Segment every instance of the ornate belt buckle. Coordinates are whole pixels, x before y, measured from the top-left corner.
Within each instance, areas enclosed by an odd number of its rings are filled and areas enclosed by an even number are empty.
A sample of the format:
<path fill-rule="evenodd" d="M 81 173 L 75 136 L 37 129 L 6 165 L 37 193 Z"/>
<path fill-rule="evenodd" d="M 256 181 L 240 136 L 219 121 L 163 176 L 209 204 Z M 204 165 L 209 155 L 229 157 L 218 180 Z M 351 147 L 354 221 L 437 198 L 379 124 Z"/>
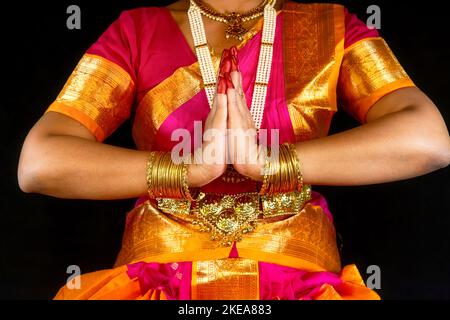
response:
<path fill-rule="evenodd" d="M 234 195 L 229 195 L 205 193 L 200 193 L 194 204 L 188 200 L 166 199 L 157 199 L 158 208 L 163 212 L 167 213 L 186 222 L 192 223 L 200 232 L 206 232 L 211 234 L 211 240 L 216 241 L 220 241 L 223 246 L 230 246 L 235 242 L 241 241 L 244 235 L 254 231 L 258 223 L 259 218 L 274 218 L 282 216 L 299 214 L 303 208 L 306 202 L 311 200 L 312 193 L 311 186 L 305 184 L 301 192 L 294 192 L 260 197 L 258 193 L 246 193 Z"/>
<path fill-rule="evenodd" d="M 232 195 L 218 195 L 201 193 L 198 198 L 196 210 L 198 219 L 196 223 L 200 228 L 201 231 L 211 233 L 211 239 L 214 241 L 220 241 L 225 246 L 231 246 L 236 241 L 240 241 L 243 235 L 254 231 L 260 211 L 259 206 L 259 195 L 255 193 Z"/>

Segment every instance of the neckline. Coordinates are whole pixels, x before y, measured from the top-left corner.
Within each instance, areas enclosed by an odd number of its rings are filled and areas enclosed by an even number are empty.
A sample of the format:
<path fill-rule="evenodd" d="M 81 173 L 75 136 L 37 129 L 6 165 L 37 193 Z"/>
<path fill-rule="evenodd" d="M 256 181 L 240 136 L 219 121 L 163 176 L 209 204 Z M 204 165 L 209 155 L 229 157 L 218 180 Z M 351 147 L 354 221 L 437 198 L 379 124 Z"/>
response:
<path fill-rule="evenodd" d="M 167 14 L 170 21 L 173 24 L 177 34 L 186 49 L 189 53 L 190 57 L 196 61 L 198 61 L 197 55 L 187 39 L 184 34 L 179 25 L 173 16 L 169 8 L 165 7 L 159 7 Z M 253 39 L 259 34 L 262 33 L 263 25 L 263 21 L 264 17 L 260 17 L 254 25 L 253 27 L 248 30 L 244 36 L 244 38 L 241 43 L 236 46 L 240 50 L 246 47 L 249 42 Z M 279 13 L 282 12 L 284 6 L 277 11 L 277 19 Z M 216 57 L 221 55 L 221 53 L 216 53 Z"/>

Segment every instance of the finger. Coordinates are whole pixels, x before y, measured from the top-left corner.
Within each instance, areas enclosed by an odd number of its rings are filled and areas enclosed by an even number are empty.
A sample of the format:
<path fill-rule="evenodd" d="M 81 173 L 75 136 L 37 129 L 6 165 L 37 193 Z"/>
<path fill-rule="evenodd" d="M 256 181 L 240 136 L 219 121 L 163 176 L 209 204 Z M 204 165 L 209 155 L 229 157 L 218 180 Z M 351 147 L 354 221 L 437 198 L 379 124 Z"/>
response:
<path fill-rule="evenodd" d="M 237 98 L 236 90 L 233 85 L 232 82 L 230 74 L 226 74 L 226 78 L 228 79 L 229 86 L 227 90 L 227 101 L 228 111 L 229 115 L 230 127 L 237 127 L 241 117 L 238 105 Z"/>
<path fill-rule="evenodd" d="M 233 82 L 234 85 L 237 91 L 238 99 L 238 106 L 241 110 L 239 111 L 246 111 L 243 109 L 248 109 L 242 84 L 242 74 L 240 71 L 238 57 L 238 53 L 237 49 L 234 45 L 230 50 L 231 60 L 232 64 L 231 65 L 231 75 Z"/>
<path fill-rule="evenodd" d="M 222 94 L 218 94 L 217 97 L 217 110 L 212 119 L 212 125 L 214 128 L 221 129 L 226 129 L 227 125 L 227 119 L 228 115 L 227 106 L 227 95 Z"/>
<path fill-rule="evenodd" d="M 239 94 L 241 93 L 240 90 L 242 87 L 242 83 L 241 78 L 239 65 L 237 48 L 234 45 L 230 50 L 230 60 L 231 62 L 230 71 L 232 78 L 234 86 L 237 88 Z"/>

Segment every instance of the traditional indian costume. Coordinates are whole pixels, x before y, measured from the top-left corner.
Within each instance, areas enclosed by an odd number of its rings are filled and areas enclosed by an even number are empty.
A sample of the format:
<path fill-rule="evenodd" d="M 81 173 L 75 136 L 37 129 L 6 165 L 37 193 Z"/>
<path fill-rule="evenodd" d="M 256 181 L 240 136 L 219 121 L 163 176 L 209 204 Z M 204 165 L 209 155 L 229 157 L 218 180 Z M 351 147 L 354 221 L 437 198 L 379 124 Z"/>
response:
<path fill-rule="evenodd" d="M 81 290 L 72 290 L 65 286 L 58 292 L 56 299 L 380 299 L 376 293 L 365 285 L 355 265 L 341 267 L 333 219 L 324 197 L 306 185 L 301 192 L 286 193 L 262 197 L 258 195 L 256 182 L 246 179 L 227 179 L 221 178 L 200 189 L 204 198 L 192 202 L 167 198 L 151 199 L 145 194 L 137 202 L 135 208 L 128 213 L 122 247 L 114 268 L 81 275 Z M 126 119 L 132 119 L 134 140 L 138 150 L 169 151 L 178 143 L 170 140 L 172 132 L 182 127 L 193 133 L 195 121 L 205 121 L 210 110 L 197 58 L 167 7 L 147 7 L 124 12 L 84 55 L 54 103 L 46 111 L 57 112 L 77 120 L 89 129 L 99 142 L 104 142 Z M 396 90 L 414 85 L 384 40 L 341 5 L 329 4 L 300 4 L 287 1 L 277 13 L 272 65 L 261 129 L 279 129 L 280 143 L 294 143 L 327 136 L 333 117 L 339 106 L 363 124 L 371 107 L 384 96 Z M 210 233 L 198 229 L 197 212 L 220 216 L 224 210 L 238 215 L 244 210 L 256 210 L 261 213 L 254 229 L 229 245 L 211 239 Z M 261 48 L 263 17 L 244 35 L 238 53 L 243 80 L 243 87 L 249 106 L 254 91 L 259 52 Z M 218 68 L 220 55 L 212 55 L 214 66 Z M 218 229 L 226 220 L 215 221 Z M 289 216 L 279 220 L 280 213 Z"/>

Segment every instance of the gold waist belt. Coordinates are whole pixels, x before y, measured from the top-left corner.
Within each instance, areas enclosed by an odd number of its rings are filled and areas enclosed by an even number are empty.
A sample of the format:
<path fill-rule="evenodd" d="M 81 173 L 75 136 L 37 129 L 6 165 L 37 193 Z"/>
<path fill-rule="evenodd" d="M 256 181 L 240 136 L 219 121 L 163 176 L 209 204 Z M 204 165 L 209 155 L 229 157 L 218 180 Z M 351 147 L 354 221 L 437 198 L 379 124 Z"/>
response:
<path fill-rule="evenodd" d="M 339 255 L 336 244 L 336 236 L 334 226 L 319 204 L 311 200 L 311 188 L 307 185 L 302 192 L 282 194 L 270 197 L 260 197 L 255 193 L 232 195 L 203 194 L 194 202 L 161 199 L 155 202 L 148 200 L 128 213 L 121 251 L 116 262 L 116 267 L 139 261 L 159 263 L 167 263 L 191 261 L 195 263 L 205 261 L 228 260 L 231 248 L 228 246 L 234 239 L 240 258 L 250 261 L 272 263 L 314 272 L 321 271 L 339 272 L 341 267 Z"/>
<path fill-rule="evenodd" d="M 230 246 L 235 242 L 241 241 L 243 235 L 254 231 L 258 223 L 263 223 L 269 221 L 273 221 L 278 218 L 299 214 L 306 203 L 311 200 L 311 186 L 305 184 L 301 192 L 296 192 L 286 193 L 269 196 L 261 196 L 257 193 L 245 193 L 233 195 L 229 195 L 206 193 L 200 193 L 196 201 L 192 202 L 187 200 L 165 199 L 157 199 L 157 206 L 161 211 L 174 217 L 190 223 L 199 231 L 209 233 L 212 241 L 218 241 L 224 246 Z"/>

